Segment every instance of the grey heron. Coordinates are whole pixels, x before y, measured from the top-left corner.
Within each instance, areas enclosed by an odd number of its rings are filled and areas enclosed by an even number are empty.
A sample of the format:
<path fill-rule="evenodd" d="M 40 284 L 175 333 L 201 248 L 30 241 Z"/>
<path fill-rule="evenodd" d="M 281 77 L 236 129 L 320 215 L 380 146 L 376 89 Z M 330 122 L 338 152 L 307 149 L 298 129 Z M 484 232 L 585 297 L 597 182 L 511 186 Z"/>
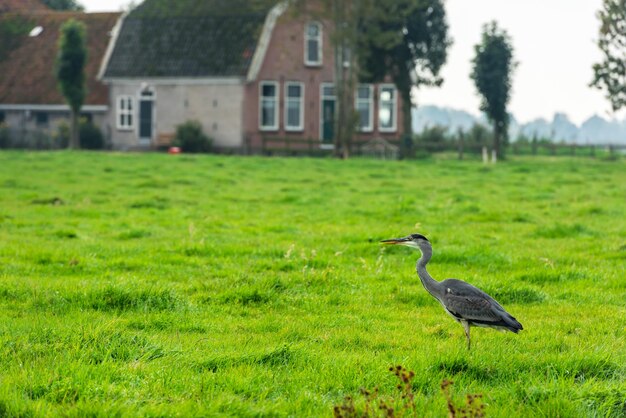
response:
<path fill-rule="evenodd" d="M 422 255 L 417 262 L 416 269 L 420 280 L 426 290 L 443 306 L 444 310 L 463 326 L 466 337 L 468 351 L 470 347 L 470 327 L 473 326 L 493 328 L 501 330 L 506 330 L 516 333 L 523 329 L 522 325 L 495 300 L 485 292 L 472 285 L 458 279 L 447 279 L 440 282 L 433 279 L 425 268 L 432 256 L 432 246 L 426 237 L 420 234 L 413 234 L 403 238 L 391 239 L 380 241 L 385 244 L 402 245 L 419 249 Z"/>

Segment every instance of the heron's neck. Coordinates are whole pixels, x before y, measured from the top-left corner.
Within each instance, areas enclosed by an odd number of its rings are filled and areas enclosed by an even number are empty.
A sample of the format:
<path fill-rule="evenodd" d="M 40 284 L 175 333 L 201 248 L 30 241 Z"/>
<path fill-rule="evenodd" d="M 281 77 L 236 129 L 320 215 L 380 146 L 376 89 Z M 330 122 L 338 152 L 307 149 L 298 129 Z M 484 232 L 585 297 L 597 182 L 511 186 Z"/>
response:
<path fill-rule="evenodd" d="M 433 277 L 427 272 L 426 265 L 432 257 L 432 249 L 429 245 L 428 247 L 419 247 L 422 254 L 416 265 L 416 270 L 421 282 L 425 288 L 429 293 L 439 299 L 440 294 L 441 286 L 439 282 L 433 279 Z"/>

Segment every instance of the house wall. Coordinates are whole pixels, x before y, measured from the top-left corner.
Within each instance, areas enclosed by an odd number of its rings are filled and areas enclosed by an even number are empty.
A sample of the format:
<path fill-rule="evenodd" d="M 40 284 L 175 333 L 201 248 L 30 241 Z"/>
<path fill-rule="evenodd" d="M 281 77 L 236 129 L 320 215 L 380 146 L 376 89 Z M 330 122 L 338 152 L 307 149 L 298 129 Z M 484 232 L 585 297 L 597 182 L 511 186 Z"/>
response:
<path fill-rule="evenodd" d="M 113 148 L 123 150 L 151 148 L 164 143 L 175 134 L 176 126 L 189 120 L 196 120 L 200 122 L 205 133 L 212 138 L 215 147 L 225 149 L 240 149 L 243 145 L 243 135 L 242 112 L 244 89 L 241 79 L 225 79 L 183 80 L 171 79 L 173 80 L 119 81 L 110 81 L 110 96 L 111 110 L 108 115 L 107 125 L 111 128 Z M 138 103 L 142 89 L 149 89 L 154 93 L 153 134 L 152 141 L 148 143 L 140 143 L 138 128 Z M 119 129 L 117 125 L 118 109 L 117 110 L 119 96 L 131 96 L 133 100 L 133 129 Z"/>
<path fill-rule="evenodd" d="M 287 11 L 280 17 L 275 26 L 262 64 L 257 77 L 245 86 L 244 122 L 247 145 L 253 151 L 259 151 L 262 147 L 262 138 L 312 139 L 321 145 L 321 89 L 322 83 L 333 83 L 335 76 L 335 67 L 334 52 L 331 38 L 332 34 L 332 25 L 328 22 L 313 19 L 298 17 Z M 259 106 L 260 83 L 264 81 L 275 81 L 279 83 L 279 118 L 278 129 L 271 131 L 262 131 L 259 127 Z M 285 131 L 285 82 L 297 81 L 304 83 L 304 129 L 299 132 Z M 374 138 L 383 138 L 397 141 L 401 137 L 402 127 L 402 99 L 397 96 L 396 127 L 395 132 L 380 132 L 378 128 L 378 99 L 379 85 L 374 85 L 373 132 L 358 132 L 353 139 L 357 142 L 366 142 Z M 322 23 L 323 31 L 322 66 L 309 66 L 305 64 L 305 27 L 311 20 Z"/>
<path fill-rule="evenodd" d="M 31 108 L 24 105 L 20 105 L 19 109 L 12 109 L 5 106 L 0 107 L 0 111 L 4 117 L 4 124 L 9 128 L 12 137 L 14 141 L 27 143 L 37 137 L 43 137 L 54 138 L 58 133 L 60 126 L 64 124 L 70 126 L 70 112 L 67 110 L 58 109 L 62 106 L 53 106 L 49 108 L 39 106 Z M 106 110 L 93 110 L 89 109 L 81 112 L 81 115 L 90 117 L 93 124 L 102 130 L 105 140 L 109 137 L 110 132 L 108 131 L 107 124 L 108 115 Z M 39 113 L 47 115 L 47 121 L 43 123 L 39 122 L 37 117 Z"/>

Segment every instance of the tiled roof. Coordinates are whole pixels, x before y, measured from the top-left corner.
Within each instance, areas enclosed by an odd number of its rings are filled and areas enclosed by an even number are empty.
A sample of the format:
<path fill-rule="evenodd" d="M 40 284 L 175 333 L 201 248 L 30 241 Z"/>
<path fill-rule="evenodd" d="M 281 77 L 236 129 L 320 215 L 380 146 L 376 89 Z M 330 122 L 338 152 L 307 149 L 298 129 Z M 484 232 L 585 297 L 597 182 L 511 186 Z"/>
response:
<path fill-rule="evenodd" d="M 172 9 L 162 13 L 159 7 L 167 2 L 163 0 L 148 0 L 125 18 L 114 49 L 104 74 L 104 78 L 165 77 L 189 77 L 242 76 L 246 74 L 254 53 L 269 8 L 232 7 L 236 3 L 244 3 L 233 0 L 229 3 L 222 0 L 179 0 L 172 4 Z"/>
<path fill-rule="evenodd" d="M 0 13 L 9 12 L 22 12 L 45 11 L 50 9 L 38 0 L 0 0 Z"/>
<path fill-rule="evenodd" d="M 87 95 L 84 105 L 108 105 L 108 91 L 106 86 L 96 80 L 97 75 L 110 38 L 110 34 L 121 14 L 119 13 L 47 12 L 24 14 L 7 13 L 0 15 L 0 30 L 4 26 L 20 27 L 24 30 L 13 31 L 10 37 L 4 33 L 6 51 L 0 44 L 0 104 L 66 104 L 58 88 L 54 73 L 54 66 L 57 53 L 61 24 L 72 18 L 85 23 L 88 58 L 86 69 L 86 79 Z M 29 31 L 39 25 L 44 30 L 38 35 L 30 38 Z"/>

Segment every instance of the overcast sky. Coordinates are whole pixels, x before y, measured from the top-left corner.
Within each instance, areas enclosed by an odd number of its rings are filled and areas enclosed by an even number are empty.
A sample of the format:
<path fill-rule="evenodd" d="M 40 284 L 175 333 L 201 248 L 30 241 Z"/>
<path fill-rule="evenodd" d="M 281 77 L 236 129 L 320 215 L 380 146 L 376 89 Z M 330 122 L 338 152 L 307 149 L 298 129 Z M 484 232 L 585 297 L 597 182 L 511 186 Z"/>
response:
<path fill-rule="evenodd" d="M 455 42 L 449 51 L 448 62 L 442 73 L 445 79 L 443 88 L 423 90 L 417 93 L 418 105 L 432 104 L 462 109 L 478 115 L 479 99 L 469 75 L 471 70 L 470 61 L 474 54 L 473 47 L 480 39 L 482 24 L 495 19 L 512 37 L 516 59 L 519 63 L 514 78 L 513 92 L 510 109 L 521 123 L 540 117 L 551 119 L 555 112 L 565 112 L 578 125 L 593 114 L 608 117 L 610 108 L 601 91 L 587 87 L 592 78 L 591 65 L 601 58 L 595 42 L 598 29 L 598 22 L 595 13 L 600 8 L 601 0 L 446 0 L 446 4 L 451 34 Z M 90 11 L 118 11 L 128 4 L 130 0 L 79 0 Z"/>

